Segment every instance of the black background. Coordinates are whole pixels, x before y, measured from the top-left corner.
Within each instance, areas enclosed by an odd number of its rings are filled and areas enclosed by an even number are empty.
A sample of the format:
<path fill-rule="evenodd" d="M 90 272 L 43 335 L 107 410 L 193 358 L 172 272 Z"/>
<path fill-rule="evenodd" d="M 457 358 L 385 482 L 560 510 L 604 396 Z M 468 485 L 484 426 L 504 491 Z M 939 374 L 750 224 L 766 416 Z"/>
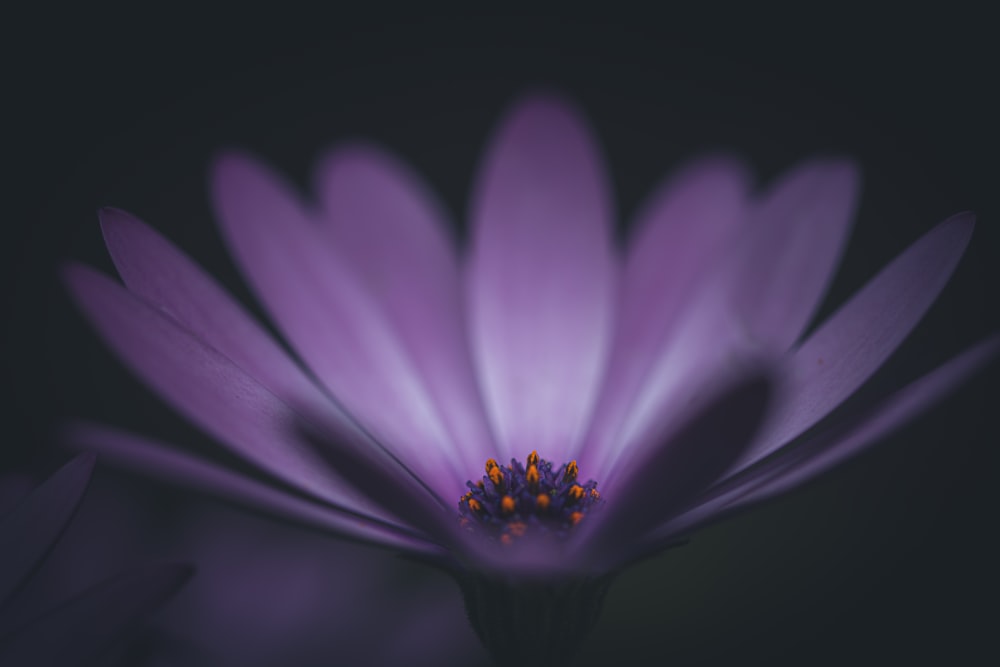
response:
<path fill-rule="evenodd" d="M 53 8 L 32 16 L 14 16 L 4 48 L 6 125 L 3 261 L 5 464 L 47 467 L 66 456 L 51 452 L 51 426 L 65 416 L 87 416 L 206 448 L 208 440 L 176 418 L 123 370 L 86 326 L 57 283 L 58 264 L 73 257 L 109 270 L 94 211 L 109 204 L 132 211 L 165 233 L 249 302 L 213 226 L 205 191 L 205 166 L 218 149 L 236 145 L 255 151 L 305 187 L 313 160 L 336 141 L 364 136 L 391 148 L 420 170 L 460 221 L 478 154 L 498 114 L 519 94 L 540 86 L 560 90 L 582 105 L 601 138 L 625 221 L 667 170 L 707 149 L 727 149 L 749 158 L 763 183 L 804 157 L 818 153 L 854 156 L 864 166 L 864 192 L 850 248 L 822 312 L 828 312 L 919 235 L 952 213 L 972 209 L 980 216 L 971 248 L 938 303 L 879 378 L 883 387 L 911 379 L 1000 327 L 995 287 L 1000 273 L 1000 211 L 995 70 L 999 54 L 981 16 L 881 10 L 853 12 L 833 3 L 819 9 L 784 11 L 664 8 L 646 15 L 588 13 L 578 8 L 550 14 L 516 14 L 500 6 L 477 16 L 383 9 L 307 16 L 237 7 L 184 14 L 172 5 L 139 11 Z M 995 367 L 866 455 L 806 489 L 701 534 L 690 544 L 623 574 L 610 595 L 604 618 L 584 651 L 582 664 L 979 664 L 996 660 L 996 487 L 998 480 Z"/>

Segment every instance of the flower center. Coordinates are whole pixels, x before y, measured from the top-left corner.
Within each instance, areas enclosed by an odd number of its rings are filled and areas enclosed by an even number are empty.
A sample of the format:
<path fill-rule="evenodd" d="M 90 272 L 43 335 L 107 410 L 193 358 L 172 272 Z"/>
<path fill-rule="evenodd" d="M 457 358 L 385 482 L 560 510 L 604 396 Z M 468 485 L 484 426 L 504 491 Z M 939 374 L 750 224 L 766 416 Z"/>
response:
<path fill-rule="evenodd" d="M 460 524 L 469 531 L 479 533 L 508 545 L 529 532 L 554 535 L 565 537 L 589 512 L 600 504 L 601 499 L 593 479 L 581 484 L 578 480 L 579 469 L 575 460 L 564 464 L 554 471 L 552 464 L 533 451 L 522 466 L 520 461 L 512 458 L 509 466 L 500 465 L 492 458 L 485 462 L 485 474 L 480 481 L 465 483 L 470 490 L 459 499 Z"/>

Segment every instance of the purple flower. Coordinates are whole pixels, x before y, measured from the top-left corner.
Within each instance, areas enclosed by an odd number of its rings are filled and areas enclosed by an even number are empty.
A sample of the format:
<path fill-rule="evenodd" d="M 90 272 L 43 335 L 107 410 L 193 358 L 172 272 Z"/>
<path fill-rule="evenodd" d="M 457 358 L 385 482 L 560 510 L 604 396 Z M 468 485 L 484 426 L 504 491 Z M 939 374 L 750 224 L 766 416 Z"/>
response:
<path fill-rule="evenodd" d="M 55 604 L 42 607 L 30 586 L 38 580 L 36 573 L 69 524 L 82 499 L 92 472 L 95 456 L 82 453 L 0 517 L 0 663 L 7 665 L 31 665 L 39 667 L 50 665 L 83 664 L 105 654 L 123 640 L 141 618 L 159 606 L 179 589 L 192 574 L 191 566 L 179 564 L 161 564 L 148 566 L 110 578 L 68 598 L 64 590 Z M 12 488 L 18 484 L 13 481 L 1 486 Z"/>
<path fill-rule="evenodd" d="M 87 316 L 124 362 L 183 414 L 275 479 L 269 485 L 130 434 L 92 425 L 76 428 L 74 439 L 129 464 L 349 536 L 441 563 L 459 578 L 474 627 L 501 660 L 566 658 L 564 647 L 593 623 L 610 575 L 632 560 L 672 545 L 699 526 L 805 482 L 864 448 L 935 401 L 997 352 L 994 336 L 883 400 L 825 419 L 871 377 L 914 327 L 946 283 L 972 235 L 973 215 L 956 214 L 919 239 L 813 331 L 802 337 L 839 262 L 857 201 L 859 173 L 845 160 L 809 160 L 757 194 L 743 165 L 728 157 L 707 157 L 681 170 L 649 199 L 623 248 L 612 239 L 612 196 L 595 143 L 579 113 L 558 98 L 534 97 L 518 103 L 499 126 L 479 170 L 471 202 L 469 243 L 461 251 L 447 232 L 443 210 L 411 171 L 378 149 L 356 144 L 335 150 L 316 171 L 317 201 L 307 203 L 260 163 L 235 152 L 216 161 L 211 192 L 223 236 L 242 272 L 299 360 L 288 355 L 220 286 L 152 229 L 120 210 L 100 212 L 106 243 L 126 287 L 84 266 L 68 267 L 66 281 Z"/>

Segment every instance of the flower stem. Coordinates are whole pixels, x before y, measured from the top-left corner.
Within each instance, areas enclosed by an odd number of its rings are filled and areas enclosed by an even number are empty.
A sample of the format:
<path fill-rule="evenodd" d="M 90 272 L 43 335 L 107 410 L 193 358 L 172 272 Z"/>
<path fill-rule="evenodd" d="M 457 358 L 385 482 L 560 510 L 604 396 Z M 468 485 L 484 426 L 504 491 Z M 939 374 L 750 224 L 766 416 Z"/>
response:
<path fill-rule="evenodd" d="M 605 595 L 613 578 L 612 574 L 595 577 L 579 577 L 559 579 L 473 573 L 455 573 L 462 591 L 470 624 L 499 667 L 544 665 L 554 667 L 570 664 L 599 618 Z"/>

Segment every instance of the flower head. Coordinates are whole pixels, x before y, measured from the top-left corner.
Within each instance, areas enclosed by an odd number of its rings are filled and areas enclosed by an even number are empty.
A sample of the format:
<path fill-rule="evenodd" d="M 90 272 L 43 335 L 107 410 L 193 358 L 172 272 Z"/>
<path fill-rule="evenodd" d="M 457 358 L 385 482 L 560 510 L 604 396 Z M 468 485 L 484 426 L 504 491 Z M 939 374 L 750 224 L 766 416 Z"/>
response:
<path fill-rule="evenodd" d="M 460 249 L 448 232 L 443 209 L 410 169 L 372 146 L 350 145 L 334 150 L 316 171 L 316 201 L 307 202 L 253 158 L 233 152 L 216 161 L 211 192 L 223 237 L 248 282 L 296 356 L 290 356 L 215 281 L 152 229 L 120 210 L 101 211 L 105 240 L 125 287 L 86 267 L 68 267 L 67 283 L 85 313 L 121 358 L 178 410 L 247 460 L 297 491 L 297 495 L 125 433 L 94 426 L 78 428 L 76 440 L 148 470 L 308 521 L 338 533 L 442 562 L 454 571 L 488 577 L 598 579 L 629 561 L 667 546 L 708 521 L 800 484 L 868 445 L 958 383 L 997 350 L 994 337 L 895 394 L 823 429 L 814 428 L 868 379 L 905 338 L 944 286 L 969 240 L 974 220 L 968 213 L 949 218 L 912 245 L 806 337 L 802 337 L 840 260 L 858 197 L 858 170 L 847 160 L 810 160 L 760 193 L 753 191 L 746 169 L 732 157 L 709 157 L 682 169 L 650 198 L 621 249 L 613 242 L 613 198 L 595 140 L 578 112 L 562 99 L 539 95 L 519 102 L 500 124 L 479 169 L 471 202 L 468 245 Z M 467 584 L 467 600 L 483 593 L 485 584 Z M 570 606 L 579 601 L 571 585 L 564 596 Z"/>

